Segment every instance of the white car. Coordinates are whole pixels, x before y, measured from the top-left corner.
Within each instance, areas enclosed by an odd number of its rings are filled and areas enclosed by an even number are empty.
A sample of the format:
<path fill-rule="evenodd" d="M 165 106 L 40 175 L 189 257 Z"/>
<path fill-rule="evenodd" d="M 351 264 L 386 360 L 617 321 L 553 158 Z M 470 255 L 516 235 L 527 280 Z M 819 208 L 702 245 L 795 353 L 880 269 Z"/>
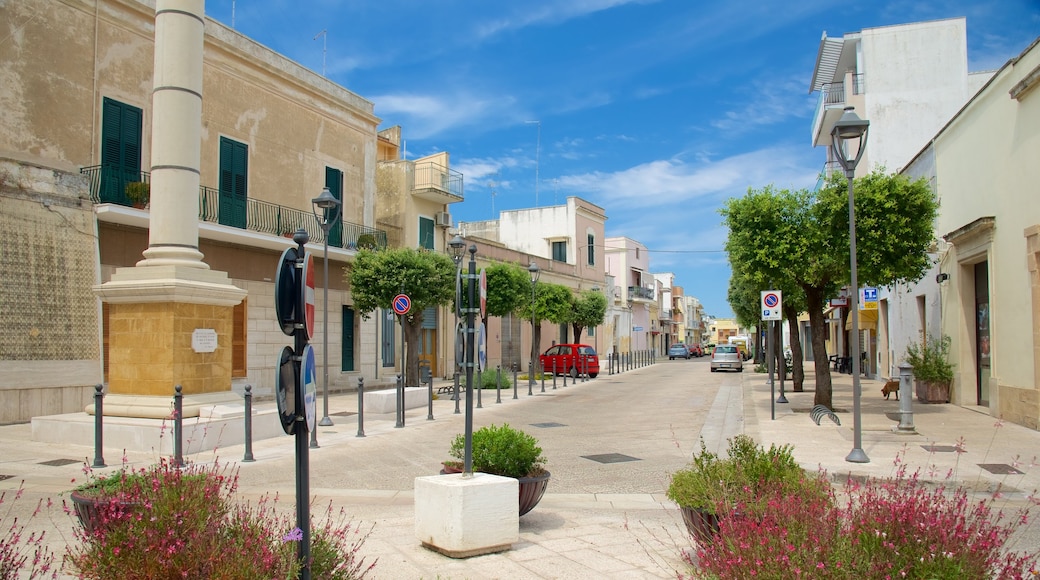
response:
<path fill-rule="evenodd" d="M 743 372 L 743 362 L 741 354 L 737 346 L 732 344 L 717 345 L 713 352 L 711 362 L 711 372 L 716 372 L 719 370 L 731 370 L 739 372 Z"/>

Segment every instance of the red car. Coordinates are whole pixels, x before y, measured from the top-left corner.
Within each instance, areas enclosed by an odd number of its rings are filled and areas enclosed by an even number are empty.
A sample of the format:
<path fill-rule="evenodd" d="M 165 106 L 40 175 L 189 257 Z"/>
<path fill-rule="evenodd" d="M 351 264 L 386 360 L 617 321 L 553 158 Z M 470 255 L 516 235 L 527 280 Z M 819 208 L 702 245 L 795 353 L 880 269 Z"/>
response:
<path fill-rule="evenodd" d="M 558 344 L 548 349 L 539 357 L 540 363 L 545 372 L 559 374 L 569 373 L 573 377 L 577 377 L 580 373 L 587 373 L 590 378 L 596 378 L 599 373 L 599 358 L 593 346 L 582 344 Z"/>
<path fill-rule="evenodd" d="M 702 345 L 694 343 L 687 345 L 691 355 L 695 357 L 700 357 L 704 356 L 704 353 Z"/>

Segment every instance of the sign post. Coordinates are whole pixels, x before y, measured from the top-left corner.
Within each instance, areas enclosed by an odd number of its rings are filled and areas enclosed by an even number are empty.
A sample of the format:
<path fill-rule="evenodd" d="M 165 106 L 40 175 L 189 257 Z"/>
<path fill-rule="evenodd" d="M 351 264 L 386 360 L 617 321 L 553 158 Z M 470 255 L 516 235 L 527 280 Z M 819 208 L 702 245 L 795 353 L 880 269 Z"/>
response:
<path fill-rule="evenodd" d="M 401 328 L 401 379 L 397 384 L 397 392 L 396 401 L 397 403 L 395 428 L 403 428 L 405 425 L 405 418 L 404 414 L 405 400 L 404 389 L 407 375 L 406 370 L 405 335 L 405 323 L 404 316 L 411 310 L 411 302 L 410 297 L 402 292 L 394 297 L 392 301 L 392 307 L 394 311 L 399 317 Z"/>
<path fill-rule="evenodd" d="M 782 292 L 778 290 L 761 291 L 761 301 L 760 306 L 762 313 L 762 320 L 768 322 L 767 343 L 767 362 L 769 377 L 771 408 L 771 419 L 775 420 L 775 402 L 783 403 L 787 402 L 782 391 L 779 399 L 774 399 L 775 387 L 774 377 L 775 361 L 774 351 L 775 353 L 773 322 L 782 320 Z"/>

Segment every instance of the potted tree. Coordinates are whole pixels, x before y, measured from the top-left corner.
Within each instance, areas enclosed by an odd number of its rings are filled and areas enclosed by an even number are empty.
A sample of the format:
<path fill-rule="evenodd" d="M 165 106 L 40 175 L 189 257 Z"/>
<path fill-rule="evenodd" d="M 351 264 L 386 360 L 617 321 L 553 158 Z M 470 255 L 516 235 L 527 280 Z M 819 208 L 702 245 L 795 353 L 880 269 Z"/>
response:
<path fill-rule="evenodd" d="M 127 198 L 131 203 L 134 208 L 142 209 L 146 207 L 149 202 L 150 196 L 150 184 L 147 182 L 140 181 L 138 182 L 128 182 L 125 187 L 125 194 Z"/>
<path fill-rule="evenodd" d="M 472 438 L 472 466 L 474 471 L 506 477 L 516 478 L 519 483 L 519 515 L 523 516 L 536 506 L 544 494 L 551 475 L 544 467 L 546 460 L 542 454 L 542 450 L 533 436 L 506 424 L 499 426 L 493 424 L 481 428 L 474 432 Z M 464 458 L 465 440 L 463 435 L 459 434 L 452 441 L 449 452 L 454 461 L 445 462 L 443 474 L 455 470 L 461 471 Z"/>
<path fill-rule="evenodd" d="M 924 345 L 913 342 L 908 345 L 905 356 L 906 362 L 912 366 L 915 379 L 915 389 L 919 400 L 924 403 L 948 403 L 950 399 L 950 389 L 954 374 L 954 365 L 949 362 L 949 355 L 951 340 L 949 336 L 943 335 L 939 338 L 927 338 Z"/>

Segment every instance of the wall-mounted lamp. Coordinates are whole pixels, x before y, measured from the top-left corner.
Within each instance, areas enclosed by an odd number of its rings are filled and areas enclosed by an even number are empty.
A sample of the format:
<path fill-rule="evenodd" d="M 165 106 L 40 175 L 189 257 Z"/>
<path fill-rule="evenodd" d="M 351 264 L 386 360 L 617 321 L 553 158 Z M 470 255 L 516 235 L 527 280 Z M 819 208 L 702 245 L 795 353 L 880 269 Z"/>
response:
<path fill-rule="evenodd" d="M 950 276 L 948 273 L 941 273 L 936 276 L 936 281 L 937 283 L 941 283 L 946 281 L 949 280 Z"/>

